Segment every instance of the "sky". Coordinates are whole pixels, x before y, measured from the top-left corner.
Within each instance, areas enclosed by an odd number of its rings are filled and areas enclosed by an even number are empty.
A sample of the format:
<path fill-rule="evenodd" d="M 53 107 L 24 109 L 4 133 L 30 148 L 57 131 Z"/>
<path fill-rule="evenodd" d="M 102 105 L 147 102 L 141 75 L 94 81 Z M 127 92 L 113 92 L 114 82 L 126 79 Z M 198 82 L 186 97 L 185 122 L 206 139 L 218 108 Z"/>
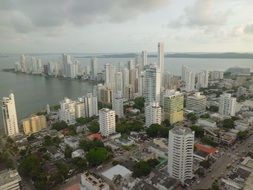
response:
<path fill-rule="evenodd" d="M 0 53 L 95 53 L 118 53 L 139 52 L 143 50 L 150 52 L 157 52 L 157 42 L 164 42 L 166 52 L 253 52 L 253 4 L 252 0 L 0 0 Z"/>

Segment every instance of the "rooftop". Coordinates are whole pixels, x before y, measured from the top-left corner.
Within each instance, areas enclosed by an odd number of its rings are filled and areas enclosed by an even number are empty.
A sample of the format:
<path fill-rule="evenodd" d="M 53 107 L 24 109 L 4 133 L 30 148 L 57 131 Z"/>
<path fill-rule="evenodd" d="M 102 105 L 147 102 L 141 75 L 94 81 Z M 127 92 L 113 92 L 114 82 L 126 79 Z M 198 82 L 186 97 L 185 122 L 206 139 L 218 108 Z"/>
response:
<path fill-rule="evenodd" d="M 192 134 L 192 130 L 190 128 L 179 126 L 177 126 L 175 127 L 169 131 L 172 132 L 175 134 L 181 135 Z"/>
<path fill-rule="evenodd" d="M 111 180 L 113 180 L 114 176 L 119 175 L 121 175 L 123 178 L 128 176 L 132 174 L 132 172 L 123 166 L 121 165 L 117 165 L 113 167 L 102 173 L 103 176 Z"/>
<path fill-rule="evenodd" d="M 21 178 L 17 171 L 18 170 L 4 170 L 0 172 L 0 186 L 16 181 L 18 182 L 21 181 Z"/>

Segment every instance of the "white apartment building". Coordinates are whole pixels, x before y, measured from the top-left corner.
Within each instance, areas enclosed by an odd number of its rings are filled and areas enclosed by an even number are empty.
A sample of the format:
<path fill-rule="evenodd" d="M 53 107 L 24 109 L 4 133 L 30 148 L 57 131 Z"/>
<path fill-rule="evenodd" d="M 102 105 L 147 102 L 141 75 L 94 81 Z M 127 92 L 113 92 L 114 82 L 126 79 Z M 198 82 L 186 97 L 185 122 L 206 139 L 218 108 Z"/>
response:
<path fill-rule="evenodd" d="M 0 189 L 3 190 L 20 190 L 21 186 L 21 178 L 18 172 L 16 171 L 18 170 L 4 170 L 0 171 Z"/>
<path fill-rule="evenodd" d="M 200 94 L 200 92 L 196 92 L 195 94 L 187 96 L 186 103 L 186 108 L 187 110 L 191 110 L 198 114 L 203 114 L 206 110 L 207 103 L 207 99 L 206 96 Z"/>
<path fill-rule="evenodd" d="M 155 65 L 150 65 L 150 67 L 145 70 L 144 92 L 144 96 L 147 103 L 150 103 L 154 101 L 159 102 L 160 100 L 161 81 L 160 73 L 160 69 Z"/>
<path fill-rule="evenodd" d="M 206 69 L 205 71 L 203 71 L 197 74 L 197 85 L 196 83 L 197 88 L 206 88 L 208 87 L 209 79 L 209 73 Z"/>
<path fill-rule="evenodd" d="M 154 102 L 149 105 L 145 107 L 145 126 L 148 127 L 153 124 L 161 124 L 162 117 L 161 108 L 157 102 Z"/>
<path fill-rule="evenodd" d="M 210 71 L 209 76 L 210 74 L 210 80 L 219 80 L 223 79 L 224 72 L 222 71 Z"/>
<path fill-rule="evenodd" d="M 76 101 L 75 108 L 75 118 L 85 117 L 85 105 L 83 101 L 78 101 L 77 103 Z"/>
<path fill-rule="evenodd" d="M 219 113 L 223 116 L 235 116 L 236 102 L 236 98 L 232 97 L 231 94 L 225 93 L 220 96 L 219 107 Z"/>
<path fill-rule="evenodd" d="M 115 112 L 115 111 L 106 108 L 102 108 L 104 109 L 99 110 L 99 121 L 100 131 L 102 136 L 106 136 L 106 137 L 114 133 L 115 133 L 116 129 Z"/>
<path fill-rule="evenodd" d="M 117 118 L 123 118 L 124 116 L 124 109 L 123 105 L 124 99 L 121 97 L 117 97 L 113 98 L 112 106 L 112 110 L 114 110 L 116 115 L 119 117 Z"/>
<path fill-rule="evenodd" d="M 160 83 L 161 83 L 160 87 L 164 87 L 163 79 L 164 75 L 164 44 L 163 42 L 159 42 L 158 45 L 158 66 L 160 70 Z"/>
<path fill-rule="evenodd" d="M 184 184 L 185 180 L 190 179 L 193 177 L 193 161 L 194 139 L 194 132 L 192 132 L 190 128 L 180 127 L 182 126 L 177 126 L 172 129 L 169 132 L 168 156 L 168 172 L 170 176 L 177 179 L 181 181 L 182 184 Z"/>
<path fill-rule="evenodd" d="M 5 134 L 8 136 L 16 136 L 19 132 L 18 124 L 17 120 L 17 116 L 15 102 L 15 98 L 13 93 L 12 93 L 8 96 L 10 97 L 3 97 L 2 102 L 2 113 L 4 126 Z"/>
<path fill-rule="evenodd" d="M 75 110 L 76 110 L 75 108 L 76 102 L 71 100 L 71 99 L 65 97 L 64 100 L 60 101 L 59 120 L 64 121 L 68 124 L 75 124 L 76 121 L 75 120 L 76 115 Z"/>
<path fill-rule="evenodd" d="M 96 80 L 97 75 L 98 71 L 97 64 L 97 60 L 95 57 L 91 59 L 91 64 L 90 68 L 91 68 L 90 72 L 90 76 L 91 80 Z"/>
<path fill-rule="evenodd" d="M 182 79 L 185 83 L 185 90 L 186 92 L 190 92 L 195 90 L 195 73 L 188 68 L 187 66 L 183 65 L 182 70 Z"/>
<path fill-rule="evenodd" d="M 101 179 L 101 178 L 93 174 L 86 172 L 81 175 L 80 188 L 80 190 L 108 190 L 110 189 L 108 184 Z"/>
<path fill-rule="evenodd" d="M 98 116 L 96 115 L 98 115 L 98 104 L 97 97 L 92 95 L 92 93 L 87 93 L 87 95 L 88 96 L 84 97 L 85 109 L 85 113 L 86 117 Z"/>

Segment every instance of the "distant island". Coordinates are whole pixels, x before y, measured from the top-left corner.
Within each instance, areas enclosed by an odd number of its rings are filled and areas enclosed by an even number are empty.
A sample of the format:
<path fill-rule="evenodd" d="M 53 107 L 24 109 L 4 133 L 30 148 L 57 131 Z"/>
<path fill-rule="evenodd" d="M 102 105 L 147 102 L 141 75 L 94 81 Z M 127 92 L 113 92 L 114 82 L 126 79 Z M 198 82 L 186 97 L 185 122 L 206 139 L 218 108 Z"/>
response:
<path fill-rule="evenodd" d="M 230 52 L 226 53 L 167 53 L 166 52 L 165 57 L 170 58 L 204 58 L 217 59 L 215 58 L 224 59 L 253 59 L 253 53 L 237 53 Z M 101 55 L 95 56 L 98 58 L 133 58 L 137 56 L 139 54 L 135 53 L 123 53 L 121 54 L 111 54 Z M 90 58 L 94 56 L 92 56 L 76 56 L 76 58 Z M 147 56 L 149 57 L 157 57 L 157 55 L 153 53 L 152 53 Z"/>

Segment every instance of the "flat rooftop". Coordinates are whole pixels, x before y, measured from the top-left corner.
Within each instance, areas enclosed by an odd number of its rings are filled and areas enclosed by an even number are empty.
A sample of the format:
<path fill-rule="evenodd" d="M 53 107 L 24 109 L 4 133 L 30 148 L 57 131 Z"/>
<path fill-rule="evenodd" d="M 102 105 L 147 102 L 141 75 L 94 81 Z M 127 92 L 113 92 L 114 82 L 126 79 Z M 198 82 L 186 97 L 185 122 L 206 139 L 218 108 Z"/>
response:
<path fill-rule="evenodd" d="M 113 180 L 114 176 L 119 175 L 121 175 L 123 178 L 132 174 L 132 172 L 123 166 L 121 165 L 117 165 L 109 169 L 102 173 L 103 176 L 111 180 Z"/>

